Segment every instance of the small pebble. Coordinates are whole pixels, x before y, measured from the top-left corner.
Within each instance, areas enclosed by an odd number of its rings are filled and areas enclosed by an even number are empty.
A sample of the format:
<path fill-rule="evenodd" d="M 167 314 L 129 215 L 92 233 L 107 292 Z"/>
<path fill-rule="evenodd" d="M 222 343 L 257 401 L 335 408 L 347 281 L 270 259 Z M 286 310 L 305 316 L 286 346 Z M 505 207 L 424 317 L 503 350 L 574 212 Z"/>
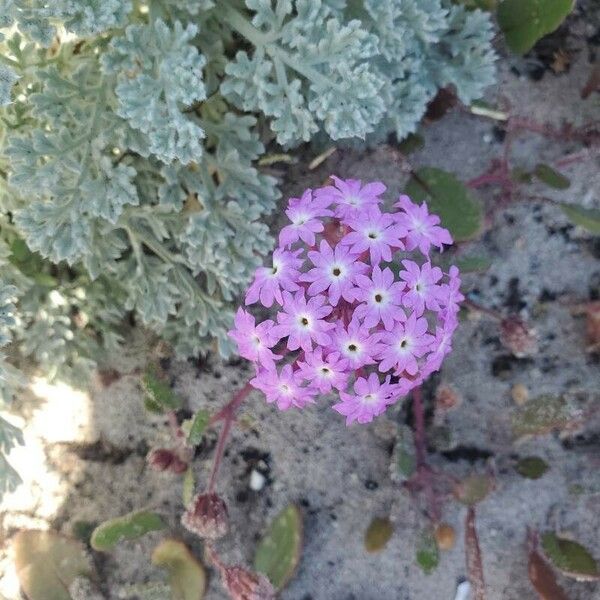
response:
<path fill-rule="evenodd" d="M 266 478 L 263 474 L 256 470 L 252 470 L 250 477 L 249 485 L 250 489 L 257 492 L 262 490 L 266 482 Z"/>
<path fill-rule="evenodd" d="M 452 549 L 455 543 L 456 537 L 455 531 L 453 527 L 446 523 L 440 523 L 435 530 L 435 537 L 437 545 L 440 550 L 446 551 Z"/>
<path fill-rule="evenodd" d="M 517 383 L 512 387 L 511 391 L 511 395 L 514 402 L 519 406 L 524 405 L 527 401 L 529 397 L 529 392 L 526 386 L 521 383 Z"/>

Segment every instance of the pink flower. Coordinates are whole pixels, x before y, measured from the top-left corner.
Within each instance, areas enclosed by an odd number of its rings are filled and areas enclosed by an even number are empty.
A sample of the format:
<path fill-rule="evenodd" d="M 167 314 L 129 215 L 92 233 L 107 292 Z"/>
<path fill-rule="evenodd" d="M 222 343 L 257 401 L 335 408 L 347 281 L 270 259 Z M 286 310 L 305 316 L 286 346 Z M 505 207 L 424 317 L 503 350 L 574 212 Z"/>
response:
<path fill-rule="evenodd" d="M 445 319 L 455 317 L 459 310 L 459 305 L 464 299 L 464 297 L 460 291 L 460 285 L 461 281 L 459 275 L 459 271 L 457 267 L 453 265 L 450 268 L 448 276 L 449 276 L 449 280 L 447 284 L 442 284 L 438 297 L 439 303 L 446 308 L 440 315 Z"/>
<path fill-rule="evenodd" d="M 246 292 L 245 305 L 250 305 L 258 301 L 265 307 L 271 307 L 275 300 L 281 305 L 283 301 L 281 290 L 293 292 L 299 290 L 298 279 L 303 261 L 297 257 L 302 251 L 301 249 L 291 252 L 280 249 L 276 249 L 273 254 L 272 261 L 272 267 L 261 267 L 257 269 L 254 280 Z"/>
<path fill-rule="evenodd" d="M 356 276 L 356 283 L 358 287 L 354 289 L 354 296 L 361 303 L 356 307 L 354 314 L 357 318 L 362 319 L 365 326 L 374 327 L 382 321 L 386 330 L 391 330 L 396 321 L 406 321 L 406 316 L 401 306 L 403 298 L 403 290 L 406 285 L 402 282 L 394 282 L 394 275 L 390 269 L 386 268 L 382 271 L 379 266 L 374 266 L 371 278 L 360 274 Z"/>
<path fill-rule="evenodd" d="M 310 385 L 314 387 L 321 393 L 327 393 L 333 388 L 340 390 L 345 389 L 349 375 L 347 361 L 342 359 L 339 353 L 335 352 L 330 353 L 326 358 L 323 358 L 323 349 L 319 347 L 312 352 L 305 355 L 305 363 L 299 360 L 297 364 L 303 377 L 309 381 Z"/>
<path fill-rule="evenodd" d="M 334 333 L 334 342 L 333 346 L 348 363 L 353 370 L 375 363 L 375 357 L 380 350 L 377 340 L 374 336 L 370 335 L 368 327 L 360 323 L 358 319 L 353 319 L 346 329 L 340 321 Z"/>
<path fill-rule="evenodd" d="M 304 290 L 300 290 L 294 295 L 288 292 L 283 292 L 283 311 L 277 314 L 278 325 L 273 327 L 272 332 L 279 339 L 288 337 L 287 345 L 288 349 L 293 351 L 301 348 L 306 352 L 311 352 L 313 339 L 319 345 L 329 345 L 332 339 L 326 332 L 334 328 L 336 324 L 323 319 L 332 312 L 332 307 L 325 304 L 326 298 L 321 295 L 315 296 L 306 301 Z"/>
<path fill-rule="evenodd" d="M 429 215 L 427 204 L 424 202 L 419 206 L 413 203 L 408 196 L 402 195 L 394 206 L 402 209 L 402 211 L 394 214 L 395 222 L 407 230 L 406 241 L 406 249 L 410 251 L 417 248 L 421 251 L 423 255 L 428 256 L 431 245 L 438 247 L 441 251 L 444 244 L 452 245 L 452 240 L 449 231 L 439 226 L 440 220 L 437 215 Z"/>
<path fill-rule="evenodd" d="M 379 182 L 368 183 L 363 187 L 361 181 L 352 179 L 343 180 L 337 177 L 332 175 L 335 186 L 327 186 L 316 190 L 315 194 L 317 198 L 326 198 L 337 205 L 335 213 L 337 217 L 342 219 L 353 216 L 359 211 L 369 206 L 376 205 L 382 200 L 378 197 L 386 190 L 386 186 Z"/>
<path fill-rule="evenodd" d="M 293 406 L 300 408 L 304 407 L 306 404 L 314 402 L 314 396 L 317 391 L 302 386 L 303 380 L 301 374 L 293 371 L 292 366 L 288 364 L 284 366 L 279 373 L 274 369 L 266 369 L 260 370 L 256 377 L 251 380 L 250 384 L 254 387 L 264 392 L 266 396 L 267 402 L 271 403 L 275 402 L 280 410 L 286 410 Z"/>
<path fill-rule="evenodd" d="M 384 185 L 379 182 L 363 184 L 359 180 L 333 178 L 333 184 L 290 200 L 286 212 L 291 222 L 280 232 L 279 247 L 273 252 L 272 265 L 258 268 L 246 295 L 246 305 L 259 304 L 267 308 L 275 306 L 276 320 L 256 324 L 253 316 L 242 309 L 238 310 L 231 336 L 237 342 L 240 354 L 255 363 L 256 375 L 250 383 L 266 394 L 267 400 L 284 409 L 314 402 L 316 395 L 335 391 L 340 397 L 333 409 L 346 416 L 347 423 L 370 421 L 388 406 L 421 384 L 427 376 L 440 368 L 451 346 L 462 296 L 458 269 L 452 266 L 447 274 L 431 264 L 428 254 L 432 246 L 440 249 L 452 240 L 436 215 L 429 215 L 426 203 L 416 206 L 405 196 L 399 197 L 398 212 L 389 213 L 382 208 Z M 285 365 L 277 368 L 276 361 L 283 358 L 272 351 L 279 340 L 285 355 Z M 400 274 L 379 263 L 402 263 Z"/>
<path fill-rule="evenodd" d="M 266 367 L 272 367 L 275 361 L 282 357 L 274 354 L 271 349 L 279 339 L 273 333 L 273 320 L 267 320 L 255 326 L 255 317 L 240 308 L 239 307 L 234 320 L 235 328 L 228 332 L 229 336 L 236 341 L 238 347 L 238 351 L 241 356 L 253 362 L 257 362 Z"/>
<path fill-rule="evenodd" d="M 401 239 L 408 232 L 403 227 L 394 224 L 394 220 L 391 214 L 381 213 L 377 205 L 371 205 L 352 218 L 346 219 L 345 223 L 354 230 L 349 233 L 341 240 L 340 244 L 351 246 L 351 251 L 357 254 L 369 251 L 372 264 L 378 264 L 382 259 L 387 262 L 392 262 L 392 254 L 391 247 L 404 249 L 404 245 Z"/>
<path fill-rule="evenodd" d="M 292 223 L 284 227 L 281 231 L 279 237 L 280 246 L 284 247 L 288 247 L 300 239 L 309 246 L 315 245 L 315 234 L 323 231 L 324 227 L 322 222 L 317 218 L 328 216 L 332 216 L 332 212 L 324 207 L 323 200 L 313 201 L 312 196 L 312 190 L 308 189 L 304 193 L 300 199 L 294 199 L 294 202 L 290 202 L 289 208 L 286 210 L 286 214 Z"/>
<path fill-rule="evenodd" d="M 440 308 L 438 301 L 439 295 L 442 287 L 435 284 L 442 279 L 443 273 L 439 267 L 432 267 L 430 262 L 424 263 L 421 268 L 415 262 L 408 260 L 403 260 L 402 264 L 406 269 L 399 272 L 399 277 L 405 281 L 407 289 L 403 299 L 404 306 L 410 307 L 419 315 L 423 314 L 425 308 L 432 310 L 439 310 Z"/>
<path fill-rule="evenodd" d="M 315 267 L 306 273 L 300 276 L 300 281 L 311 282 L 308 291 L 309 295 L 317 294 L 327 290 L 330 303 L 335 307 L 338 303 L 341 296 L 348 302 L 353 302 L 352 290 L 356 275 L 367 270 L 367 265 L 357 260 L 357 255 L 350 253 L 348 248 L 339 244 L 333 250 L 326 241 L 322 239 L 319 251 L 308 251 L 308 257 Z"/>
<path fill-rule="evenodd" d="M 390 376 L 386 377 L 385 382 L 381 384 L 376 373 L 371 373 L 367 379 L 359 376 L 354 385 L 354 394 L 340 392 L 341 401 L 333 405 L 333 409 L 345 416 L 347 425 L 355 421 L 362 423 L 367 423 L 373 420 L 373 417 L 379 415 L 384 412 L 388 405 L 394 402 L 396 398 L 394 395 L 395 389 L 389 382 Z"/>
<path fill-rule="evenodd" d="M 379 356 L 380 360 L 379 367 L 380 372 L 386 372 L 393 368 L 396 374 L 400 376 L 405 372 L 412 376 L 417 375 L 419 368 L 417 360 L 429 350 L 434 339 L 432 335 L 427 333 L 428 324 L 425 318 L 418 318 L 414 311 L 404 323 L 399 323 L 392 331 L 380 334 L 381 350 Z"/>
<path fill-rule="evenodd" d="M 445 357 L 452 349 L 451 344 L 452 336 L 458 324 L 459 323 L 455 316 L 444 323 L 443 327 L 438 327 L 431 346 L 432 352 L 427 355 L 425 363 L 421 370 L 422 377 L 426 377 L 432 373 L 439 370 Z"/>

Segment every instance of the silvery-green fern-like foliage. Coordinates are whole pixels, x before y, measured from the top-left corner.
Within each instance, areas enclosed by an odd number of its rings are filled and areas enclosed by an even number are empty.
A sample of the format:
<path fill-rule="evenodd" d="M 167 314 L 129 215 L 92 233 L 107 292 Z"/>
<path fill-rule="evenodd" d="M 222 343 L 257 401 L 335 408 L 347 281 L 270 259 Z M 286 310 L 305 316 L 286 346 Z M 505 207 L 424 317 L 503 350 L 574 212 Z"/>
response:
<path fill-rule="evenodd" d="M 322 131 L 335 140 L 362 138 L 395 132 L 401 138 L 415 129 L 428 103 L 440 87 L 453 86 L 464 103 L 478 97 L 493 78 L 490 17 L 480 11 L 468 12 L 446 0 L 197 0 L 0 0 L 0 256 L 3 280 L 16 289 L 19 316 L 14 325 L 14 343 L 19 353 L 31 356 L 53 374 L 61 370 L 79 381 L 97 358 L 118 349 L 127 315 L 169 340 L 181 355 L 194 355 L 216 345 L 224 356 L 231 352 L 226 334 L 232 320 L 232 307 L 272 242 L 263 218 L 272 210 L 279 195 L 275 179 L 256 166 L 265 149 L 259 133 L 270 127 L 276 143 L 292 148 Z"/>

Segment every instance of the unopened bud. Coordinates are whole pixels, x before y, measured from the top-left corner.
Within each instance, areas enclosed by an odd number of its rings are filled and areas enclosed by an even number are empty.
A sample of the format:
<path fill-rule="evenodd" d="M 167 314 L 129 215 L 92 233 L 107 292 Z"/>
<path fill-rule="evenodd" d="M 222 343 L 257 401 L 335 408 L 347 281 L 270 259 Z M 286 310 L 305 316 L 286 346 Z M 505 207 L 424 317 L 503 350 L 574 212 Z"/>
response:
<path fill-rule="evenodd" d="M 275 600 L 275 591 L 272 585 L 266 577 L 260 573 L 256 573 L 240 567 L 235 566 L 233 567 L 227 567 L 222 570 L 223 583 L 232 600 Z"/>
<path fill-rule="evenodd" d="M 435 396 L 435 408 L 439 410 L 449 410 L 459 406 L 462 400 L 460 396 L 453 388 L 446 384 L 442 384 L 436 389 Z"/>
<path fill-rule="evenodd" d="M 213 493 L 207 493 L 205 494 L 199 494 L 194 497 L 190 505 L 183 515 L 181 522 L 187 529 L 202 538 L 211 539 L 217 539 L 224 536 L 227 533 L 229 524 L 228 512 L 226 504 L 219 496 Z"/>
<path fill-rule="evenodd" d="M 188 464 L 184 461 L 172 450 L 164 448 L 151 449 L 146 458 L 147 462 L 154 470 L 161 471 L 169 471 L 180 474 L 186 471 Z"/>
<path fill-rule="evenodd" d="M 523 358 L 535 354 L 538 349 L 538 345 L 537 336 L 534 329 L 530 327 L 526 322 L 517 316 L 511 316 L 502 320 L 500 326 L 501 331 L 500 336 L 501 343 L 518 358 Z"/>

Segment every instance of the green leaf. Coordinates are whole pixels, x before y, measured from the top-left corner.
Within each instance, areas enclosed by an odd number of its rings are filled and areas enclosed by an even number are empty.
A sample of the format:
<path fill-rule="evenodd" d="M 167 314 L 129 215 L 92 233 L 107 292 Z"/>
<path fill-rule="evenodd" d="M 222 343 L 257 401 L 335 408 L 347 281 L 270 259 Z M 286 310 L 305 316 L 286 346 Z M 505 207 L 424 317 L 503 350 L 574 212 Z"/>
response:
<path fill-rule="evenodd" d="M 263 573 L 277 590 L 281 590 L 291 579 L 299 563 L 302 546 L 302 517 L 298 508 L 294 505 L 289 505 L 275 518 L 266 534 L 259 543 L 255 553 L 254 562 L 254 567 L 256 571 Z"/>
<path fill-rule="evenodd" d="M 489 494 L 493 487 L 493 483 L 489 477 L 484 475 L 472 474 L 458 484 L 454 490 L 454 494 L 457 500 L 462 503 L 468 505 L 473 505 L 483 500 Z"/>
<path fill-rule="evenodd" d="M 371 522 L 365 533 L 364 540 L 364 545 L 367 552 L 372 553 L 379 552 L 385 547 L 392 536 L 394 528 L 391 522 L 388 518 L 374 518 Z"/>
<path fill-rule="evenodd" d="M 435 263 L 444 270 L 447 271 L 451 265 L 456 265 L 462 274 L 485 272 L 491 267 L 493 261 L 489 257 L 481 255 L 471 255 L 455 257 L 445 253 L 436 257 Z"/>
<path fill-rule="evenodd" d="M 534 175 L 541 181 L 551 188 L 561 190 L 568 189 L 570 186 L 570 180 L 547 164 L 539 163 L 534 170 Z"/>
<path fill-rule="evenodd" d="M 429 531 L 425 531 L 422 535 L 418 543 L 416 553 L 416 562 L 426 575 L 431 574 L 437 567 L 439 563 L 439 550 L 434 535 Z"/>
<path fill-rule="evenodd" d="M 525 478 L 534 479 L 538 479 L 544 475 L 544 474 L 549 468 L 548 464 L 542 459 L 536 456 L 529 457 L 525 457 L 520 459 L 515 467 L 517 472 Z"/>
<path fill-rule="evenodd" d="M 205 430 L 210 420 L 210 414 L 208 410 L 200 409 L 195 415 L 190 428 L 187 441 L 192 447 L 197 445 L 201 442 Z"/>
<path fill-rule="evenodd" d="M 497 4 L 497 0 L 453 0 L 454 4 L 463 5 L 466 9 L 471 10 L 475 10 L 477 9 L 487 11 L 491 11 L 495 9 Z"/>
<path fill-rule="evenodd" d="M 587 549 L 577 542 L 568 539 L 562 538 L 551 532 L 547 532 L 542 535 L 541 542 L 545 553 L 554 566 L 566 575 L 573 577 L 579 580 L 596 580 L 600 577 L 600 573 L 597 562 Z"/>
<path fill-rule="evenodd" d="M 92 577 L 91 563 L 83 545 L 77 540 L 65 537 L 51 531 L 41 531 L 31 530 L 18 532 L 13 539 L 14 563 L 21 589 L 29 600 L 72 600 L 67 588 L 78 577 Z"/>
<path fill-rule="evenodd" d="M 600 210 L 596 209 L 588 208 L 570 204 L 561 203 L 560 207 L 564 214 L 575 224 L 587 230 L 596 235 L 600 235 Z"/>
<path fill-rule="evenodd" d="M 118 543 L 123 540 L 128 540 L 137 538 L 149 532 L 165 529 L 166 525 L 158 514 L 148 511 L 139 511 L 127 514 L 123 516 L 106 521 L 98 526 L 92 534 L 90 542 L 93 549 L 100 551 L 109 551 Z"/>
<path fill-rule="evenodd" d="M 153 367 L 149 367 L 144 374 L 142 380 L 147 399 L 144 403 L 149 410 L 175 410 L 181 407 L 181 400 L 174 392 L 169 383 L 160 378 Z"/>
<path fill-rule="evenodd" d="M 574 417 L 565 399 L 561 396 L 542 395 L 534 399 L 530 400 L 523 406 L 518 408 L 512 415 L 512 430 L 515 437 L 532 436 L 546 434 L 556 429 L 560 430 L 565 428 L 573 422 Z"/>
<path fill-rule="evenodd" d="M 557 29 L 573 8 L 574 0 L 503 0 L 498 7 L 497 15 L 499 24 L 505 36 L 507 44 L 513 52 L 523 54 L 529 51 L 539 39 Z"/>
<path fill-rule="evenodd" d="M 193 498 L 195 487 L 195 479 L 193 471 L 191 466 L 189 466 L 185 473 L 183 481 L 182 492 L 182 501 L 184 506 L 189 506 Z"/>
<path fill-rule="evenodd" d="M 443 226 L 449 230 L 455 241 L 464 241 L 472 239 L 478 236 L 482 229 L 483 223 L 482 209 L 479 203 L 473 196 L 467 187 L 451 173 L 440 169 L 429 167 L 424 167 L 415 172 L 407 185 L 406 192 L 413 200 L 418 202 L 426 200 L 431 212 L 439 215 Z"/>
<path fill-rule="evenodd" d="M 393 478 L 401 482 L 405 482 L 415 473 L 416 463 L 413 435 L 412 430 L 406 425 L 399 426 L 394 449 L 393 458 L 394 462 L 393 467 Z"/>
<path fill-rule="evenodd" d="M 153 551 L 151 559 L 153 564 L 167 570 L 168 574 L 168 579 L 172 594 L 172 600 L 201 600 L 204 596 L 206 588 L 206 575 L 203 567 L 200 563 L 192 554 L 185 544 L 177 540 L 171 539 L 165 539 Z"/>
<path fill-rule="evenodd" d="M 403 155 L 408 155 L 424 147 L 425 143 L 424 138 L 419 134 L 415 133 L 409 135 L 403 140 L 399 143 L 398 148 Z"/>

